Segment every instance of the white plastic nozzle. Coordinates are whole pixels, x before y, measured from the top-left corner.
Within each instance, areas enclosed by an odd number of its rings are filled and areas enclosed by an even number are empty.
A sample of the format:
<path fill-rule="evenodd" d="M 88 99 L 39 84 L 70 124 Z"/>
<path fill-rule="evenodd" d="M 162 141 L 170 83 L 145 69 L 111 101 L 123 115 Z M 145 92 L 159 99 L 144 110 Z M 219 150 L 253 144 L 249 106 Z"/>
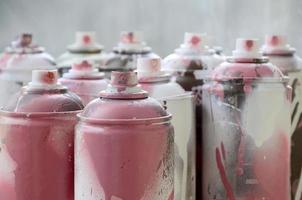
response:
<path fill-rule="evenodd" d="M 287 39 L 286 36 L 280 35 L 267 35 L 265 38 L 265 44 L 271 47 L 286 47 L 287 43 Z"/>
<path fill-rule="evenodd" d="M 154 57 L 152 58 L 139 58 L 137 61 L 137 68 L 138 76 L 141 77 L 162 75 L 164 73 L 161 69 L 161 59 L 158 57 Z"/>
<path fill-rule="evenodd" d="M 282 35 L 267 35 L 265 38 L 265 43 L 263 47 L 263 50 L 266 52 L 278 50 L 291 50 L 290 46 L 287 42 L 287 40 L 286 36 Z"/>
<path fill-rule="evenodd" d="M 95 44 L 96 37 L 96 33 L 94 32 L 76 32 L 76 44 L 80 46 L 90 46 Z"/>
<path fill-rule="evenodd" d="M 120 42 L 126 44 L 132 44 L 141 43 L 143 40 L 143 35 L 141 31 L 134 31 L 130 32 L 126 31 L 122 31 L 124 32 L 121 32 L 120 37 Z"/>
<path fill-rule="evenodd" d="M 46 88 L 52 87 L 56 87 L 58 84 L 58 74 L 57 70 L 33 70 L 32 75 L 32 80 L 29 84 L 30 87 L 48 87 Z"/>
<path fill-rule="evenodd" d="M 236 48 L 233 52 L 233 57 L 236 58 L 261 58 L 262 56 L 262 55 L 259 49 L 259 44 L 258 39 L 246 39 L 240 38 L 236 40 Z"/>
<path fill-rule="evenodd" d="M 205 48 L 207 37 L 207 36 L 204 32 L 203 34 L 197 33 L 192 33 L 186 32 L 184 36 L 184 47 L 191 48 Z"/>

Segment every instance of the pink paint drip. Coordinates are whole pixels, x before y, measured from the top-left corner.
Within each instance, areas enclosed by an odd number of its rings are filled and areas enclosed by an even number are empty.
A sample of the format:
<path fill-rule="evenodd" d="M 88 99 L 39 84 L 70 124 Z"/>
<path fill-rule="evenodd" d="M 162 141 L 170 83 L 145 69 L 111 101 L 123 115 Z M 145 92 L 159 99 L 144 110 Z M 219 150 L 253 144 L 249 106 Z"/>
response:
<path fill-rule="evenodd" d="M 216 148 L 216 162 L 217 166 L 220 176 L 222 182 L 225 188 L 227 196 L 229 200 L 235 200 L 235 196 L 234 195 L 233 190 L 230 183 L 227 178 L 227 177 L 223 164 L 221 157 L 220 152 L 218 148 Z"/>

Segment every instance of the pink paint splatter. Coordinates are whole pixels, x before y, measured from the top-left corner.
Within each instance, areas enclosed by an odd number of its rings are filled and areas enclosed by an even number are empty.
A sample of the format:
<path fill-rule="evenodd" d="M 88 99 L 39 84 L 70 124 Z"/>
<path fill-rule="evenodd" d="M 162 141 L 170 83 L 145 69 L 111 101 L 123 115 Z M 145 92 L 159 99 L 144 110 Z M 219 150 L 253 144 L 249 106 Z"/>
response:
<path fill-rule="evenodd" d="M 131 31 L 130 33 L 127 33 L 122 36 L 122 42 L 125 43 L 134 43 L 134 38 L 135 40 L 134 35 Z"/>
<path fill-rule="evenodd" d="M 200 42 L 201 40 L 198 36 L 194 36 L 190 39 L 192 40 L 190 41 L 193 46 L 197 46 Z"/>
<path fill-rule="evenodd" d="M 247 51 L 250 51 L 254 45 L 254 41 L 252 40 L 246 40 L 245 47 Z"/>
<path fill-rule="evenodd" d="M 48 72 L 44 74 L 43 73 L 42 79 L 43 83 L 52 84 L 56 82 L 56 77 L 54 73 L 52 72 Z"/>
<path fill-rule="evenodd" d="M 85 35 L 83 38 L 84 45 L 85 44 L 87 45 L 91 43 L 91 39 L 89 35 Z"/>
<path fill-rule="evenodd" d="M 169 196 L 168 200 L 174 200 L 174 189 Z"/>
<path fill-rule="evenodd" d="M 277 46 L 279 44 L 279 40 L 278 36 L 272 36 L 270 40 L 271 41 L 269 41 L 272 46 Z"/>

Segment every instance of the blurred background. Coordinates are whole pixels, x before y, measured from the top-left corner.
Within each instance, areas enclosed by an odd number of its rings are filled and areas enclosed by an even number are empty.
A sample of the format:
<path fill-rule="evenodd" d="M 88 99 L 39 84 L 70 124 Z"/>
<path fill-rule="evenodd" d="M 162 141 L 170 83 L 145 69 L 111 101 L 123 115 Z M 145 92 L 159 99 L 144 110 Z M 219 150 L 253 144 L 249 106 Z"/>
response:
<path fill-rule="evenodd" d="M 78 30 L 87 31 L 96 30 L 98 42 L 104 45 L 107 52 L 118 42 L 120 30 L 142 30 L 146 41 L 160 56 L 165 56 L 179 46 L 183 39 L 184 32 L 205 32 L 212 36 L 212 43 L 223 47 L 227 55 L 232 51 L 236 37 L 252 37 L 262 39 L 264 35 L 270 33 L 286 34 L 292 46 L 296 47 L 300 55 L 302 51 L 302 30 L 301 26 L 302 14 L 302 0 L 296 0 L 109 0 L 52 0 L 48 1 L 38 0 L 0 0 L 0 24 L 2 28 L 0 35 L 0 45 L 1 49 L 8 45 L 13 38 L 20 32 L 34 32 L 34 41 L 46 47 L 49 52 L 56 56 L 64 52 L 66 45 L 73 43 L 74 39 L 74 32 Z"/>

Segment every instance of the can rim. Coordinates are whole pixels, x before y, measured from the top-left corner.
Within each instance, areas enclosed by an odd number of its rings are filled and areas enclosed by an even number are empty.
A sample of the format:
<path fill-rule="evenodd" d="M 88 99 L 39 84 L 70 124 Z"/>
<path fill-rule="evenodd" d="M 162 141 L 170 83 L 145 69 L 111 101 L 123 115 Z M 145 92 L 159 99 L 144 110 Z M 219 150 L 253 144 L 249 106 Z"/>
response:
<path fill-rule="evenodd" d="M 25 118 L 41 118 L 58 117 L 63 117 L 71 115 L 77 115 L 81 113 L 83 111 L 81 110 L 70 111 L 56 112 L 22 112 L 6 111 L 2 109 L 0 109 L 0 116 L 10 117 Z"/>
<path fill-rule="evenodd" d="M 150 124 L 160 124 L 165 123 L 171 121 L 172 117 L 171 113 L 166 116 L 159 117 L 153 118 L 135 119 L 102 119 L 92 118 L 81 116 L 81 114 L 80 112 L 77 116 L 79 120 L 79 122 L 83 122 L 93 124 L 103 124 L 114 125 L 133 124 L 137 125 Z"/>
<path fill-rule="evenodd" d="M 193 99 L 195 96 L 192 91 L 187 91 L 182 94 L 170 96 L 162 98 L 156 98 L 157 100 L 164 101 L 166 100 L 173 101 L 187 99 Z"/>

